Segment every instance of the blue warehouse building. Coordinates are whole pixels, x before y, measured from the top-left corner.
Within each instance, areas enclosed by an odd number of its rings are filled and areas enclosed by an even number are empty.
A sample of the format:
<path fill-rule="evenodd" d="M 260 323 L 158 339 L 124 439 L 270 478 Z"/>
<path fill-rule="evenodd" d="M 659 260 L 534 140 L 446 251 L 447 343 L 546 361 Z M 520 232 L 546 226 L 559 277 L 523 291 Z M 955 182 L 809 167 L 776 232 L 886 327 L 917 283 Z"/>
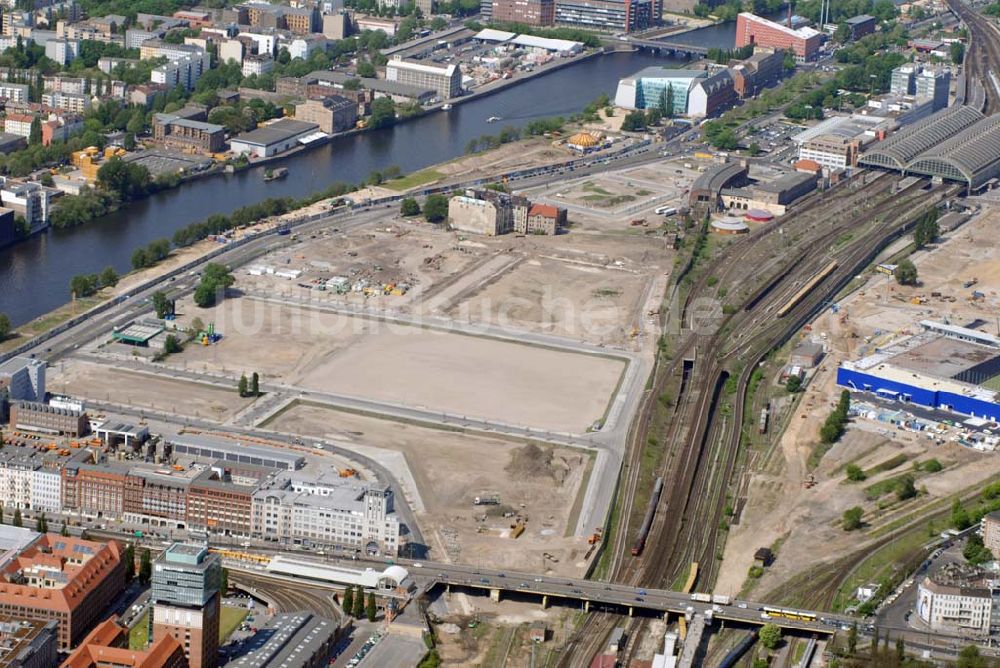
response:
<path fill-rule="evenodd" d="M 923 332 L 859 360 L 844 363 L 839 367 L 837 377 L 838 385 L 857 391 L 869 392 L 886 399 L 909 402 L 929 408 L 945 410 L 1000 422 L 1000 392 L 993 388 L 1000 388 L 1000 339 L 977 330 L 923 320 Z"/>

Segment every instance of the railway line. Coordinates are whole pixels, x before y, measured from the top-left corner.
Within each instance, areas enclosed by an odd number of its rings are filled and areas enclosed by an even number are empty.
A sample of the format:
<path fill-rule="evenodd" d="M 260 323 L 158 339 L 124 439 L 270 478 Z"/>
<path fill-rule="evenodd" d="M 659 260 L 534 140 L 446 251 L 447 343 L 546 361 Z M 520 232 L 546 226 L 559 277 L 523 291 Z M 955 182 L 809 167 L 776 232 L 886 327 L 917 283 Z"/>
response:
<path fill-rule="evenodd" d="M 965 57 L 965 75 L 967 88 L 966 101 L 978 101 L 978 95 L 973 93 L 977 82 L 985 92 L 985 106 L 983 110 L 987 116 L 1000 112 L 1000 81 L 996 77 L 1000 69 L 1000 32 L 991 20 L 978 12 L 960 0 L 948 0 L 948 5 L 966 26 L 969 32 L 969 44 Z"/>
<path fill-rule="evenodd" d="M 680 306 L 684 315 L 696 300 L 725 286 L 742 308 L 723 318 L 713 333 L 684 332 L 671 360 L 658 365 L 648 403 L 680 372 L 679 392 L 666 428 L 664 459 L 656 474 L 666 481 L 642 557 L 622 557 L 625 538 L 637 529 L 629 524 L 630 508 L 623 506 L 611 577 L 616 581 L 668 587 L 692 561 L 703 564 L 698 589 L 709 590 L 716 574 L 719 531 L 726 491 L 736 472 L 749 380 L 755 366 L 770 350 L 791 335 L 869 260 L 887 238 L 952 191 L 942 186 L 928 192 L 921 191 L 924 181 L 898 193 L 888 191 L 895 178 L 878 175 L 851 185 L 782 223 L 795 231 L 775 235 L 776 225 L 763 229 L 730 246 L 707 266 Z M 605 615 L 590 617 L 573 640 L 566 656 L 585 661 L 599 651 L 617 618 Z M 652 428 L 649 407 L 644 405 L 632 443 L 623 501 L 633 500 L 642 447 Z M 639 638 L 646 620 L 631 620 L 631 638 Z M 852 206 L 859 210 L 859 216 L 844 215 Z M 634 642 L 626 650 L 626 660 L 638 644 Z M 745 280 L 748 266 L 755 281 Z M 841 216 L 829 217 L 828 211 L 841 211 Z M 779 309 L 784 317 L 774 317 Z"/>

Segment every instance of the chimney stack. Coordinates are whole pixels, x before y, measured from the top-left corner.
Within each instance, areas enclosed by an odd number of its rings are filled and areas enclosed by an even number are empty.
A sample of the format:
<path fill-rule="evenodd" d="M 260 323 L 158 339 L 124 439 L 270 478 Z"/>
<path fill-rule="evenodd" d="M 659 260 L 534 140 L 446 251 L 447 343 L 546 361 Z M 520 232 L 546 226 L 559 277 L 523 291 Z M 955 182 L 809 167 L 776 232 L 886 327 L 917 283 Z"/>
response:
<path fill-rule="evenodd" d="M 792 24 L 792 7 L 791 3 L 789 3 L 787 13 L 787 27 L 791 29 L 793 27 Z"/>

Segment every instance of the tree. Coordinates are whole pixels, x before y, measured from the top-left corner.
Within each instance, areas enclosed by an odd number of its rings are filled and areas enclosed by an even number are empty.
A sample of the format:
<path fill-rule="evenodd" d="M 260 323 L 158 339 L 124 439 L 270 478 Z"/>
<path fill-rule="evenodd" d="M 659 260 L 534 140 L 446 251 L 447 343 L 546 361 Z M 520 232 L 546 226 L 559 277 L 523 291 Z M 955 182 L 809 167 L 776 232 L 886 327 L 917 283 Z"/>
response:
<path fill-rule="evenodd" d="M 220 591 L 224 597 L 229 590 L 229 569 L 224 567 L 223 567 L 221 571 L 220 586 Z"/>
<path fill-rule="evenodd" d="M 42 140 L 42 130 L 40 118 L 36 115 L 32 121 L 30 127 L 28 141 L 28 145 L 35 146 L 41 144 Z"/>
<path fill-rule="evenodd" d="M 342 603 L 342 608 L 345 614 L 350 615 L 353 611 L 353 587 L 347 586 L 345 590 Z"/>
<path fill-rule="evenodd" d="M 125 576 L 126 582 L 130 582 L 135 576 L 135 549 L 134 544 L 130 543 L 125 546 L 124 556 Z"/>
<path fill-rule="evenodd" d="M 774 623 L 769 623 L 762 626 L 759 632 L 759 640 L 764 647 L 769 650 L 774 650 L 780 644 L 782 637 L 781 628 Z"/>
<path fill-rule="evenodd" d="M 439 31 L 443 29 L 447 26 L 447 21 L 443 17 L 437 16 L 431 20 L 430 25 L 430 29 L 433 31 Z"/>
<path fill-rule="evenodd" d="M 918 281 L 918 272 L 916 267 L 912 261 L 907 258 L 903 258 L 897 265 L 894 274 L 897 283 L 901 285 L 916 285 Z"/>
<path fill-rule="evenodd" d="M 926 472 L 931 473 L 935 473 L 940 472 L 944 468 L 940 461 L 935 458 L 933 458 L 926 461 L 921 464 L 921 469 Z"/>
<path fill-rule="evenodd" d="M 103 287 L 112 287 L 118 284 L 119 278 L 118 274 L 112 266 L 108 266 L 100 273 L 99 278 L 100 285 Z"/>
<path fill-rule="evenodd" d="M 417 200 L 413 198 L 404 198 L 401 202 L 401 208 L 400 206 L 401 215 L 406 216 L 418 216 L 421 210 Z"/>
<path fill-rule="evenodd" d="M 4 507 L 0 506 L 0 524 L 3 524 L 4 522 L 3 512 L 3 508 Z"/>
<path fill-rule="evenodd" d="M 42 173 L 39 179 L 40 183 L 44 186 L 49 187 L 54 187 L 55 183 L 52 174 L 47 171 Z"/>
<path fill-rule="evenodd" d="M 963 550 L 963 556 L 970 564 L 979 565 L 993 560 L 992 552 L 984 546 L 983 541 L 980 535 L 976 533 L 972 533 L 969 537 Z"/>
<path fill-rule="evenodd" d="M 858 629 L 857 622 L 854 622 L 848 631 L 847 638 L 847 646 L 848 654 L 852 655 L 856 652 L 858 636 Z"/>
<path fill-rule="evenodd" d="M 954 528 L 961 531 L 966 529 L 972 525 L 972 521 L 969 516 L 963 505 L 959 499 L 955 499 L 952 504 L 951 517 L 951 522 Z"/>
<path fill-rule="evenodd" d="M 172 333 L 166 336 L 164 343 L 164 352 L 167 354 L 172 354 L 182 352 L 182 346 L 178 337 Z"/>
<path fill-rule="evenodd" d="M 372 129 L 378 129 L 392 126 L 395 122 L 396 117 L 395 104 L 391 98 L 383 97 L 373 101 L 371 107 L 372 112 L 369 120 L 368 127 Z"/>
<path fill-rule="evenodd" d="M 846 22 L 841 22 L 838 26 L 833 37 L 834 41 L 840 44 L 845 44 L 851 39 L 851 32 L 850 28 Z"/>
<path fill-rule="evenodd" d="M 138 270 L 146 268 L 153 264 L 146 249 L 144 248 L 137 248 L 132 254 L 130 259 L 131 265 L 134 269 Z"/>
<path fill-rule="evenodd" d="M 675 105 L 675 95 L 673 89 L 672 84 L 668 84 L 665 94 L 665 110 L 664 115 L 668 118 L 673 118 L 675 111 L 674 107 Z"/>
<path fill-rule="evenodd" d="M 363 588 L 359 585 L 354 596 L 352 614 L 354 617 L 359 619 L 365 616 L 365 600 Z"/>
<path fill-rule="evenodd" d="M 171 301 L 168 299 L 163 291 L 157 291 L 152 295 L 151 299 L 157 318 L 162 319 L 171 313 Z"/>
<path fill-rule="evenodd" d="M 0 313 L 0 341 L 7 339 L 10 335 L 12 331 L 12 327 L 11 322 L 8 316 L 4 313 Z"/>
<path fill-rule="evenodd" d="M 956 668 L 986 668 L 990 664 L 985 657 L 981 656 L 978 647 L 971 645 L 962 649 L 958 655 L 958 660 L 956 664 Z"/>
<path fill-rule="evenodd" d="M 964 43 L 959 42 L 953 42 L 950 46 L 950 54 L 953 64 L 961 64 L 964 59 L 965 51 Z"/>
<path fill-rule="evenodd" d="M 638 131 L 644 129 L 646 125 L 646 116 L 644 112 L 637 110 L 628 113 L 623 120 L 621 128 L 624 131 Z"/>
<path fill-rule="evenodd" d="M 786 51 L 783 62 L 784 69 L 789 70 L 794 70 L 796 66 L 796 61 L 795 56 L 793 52 L 789 50 L 790 51 Z"/>
<path fill-rule="evenodd" d="M 426 220 L 431 223 L 437 223 L 446 219 L 448 215 L 448 199 L 444 195 L 436 194 L 427 196 L 423 209 L 423 213 Z"/>
<path fill-rule="evenodd" d="M 60 531 L 60 535 L 64 537 L 68 537 L 69 535 L 68 525 L 64 522 L 62 527 Z M 2 520 L 2 512 L 0 512 L 0 520 Z"/>
<path fill-rule="evenodd" d="M 23 521 L 20 509 L 16 507 L 12 523 L 13 526 L 18 527 L 23 527 Z"/>
<path fill-rule="evenodd" d="M 226 288 L 232 285 L 235 281 L 227 267 L 216 263 L 209 263 L 202 272 L 202 276 L 193 296 L 196 305 L 203 308 L 209 307 L 215 304 L 218 298 L 224 296 Z"/>
<path fill-rule="evenodd" d="M 357 66 L 356 71 L 357 75 L 362 78 L 374 78 L 376 75 L 376 70 L 373 64 L 367 61 L 360 61 Z"/>
<path fill-rule="evenodd" d="M 260 396 L 259 385 L 259 375 L 256 371 L 252 373 L 250 381 L 250 394 L 255 397 Z"/>
<path fill-rule="evenodd" d="M 139 570 L 138 575 L 140 583 L 146 585 L 150 583 L 152 571 L 151 554 L 149 548 L 144 548 L 141 553 Z"/>
<path fill-rule="evenodd" d="M 858 482 L 865 480 L 867 476 L 863 469 L 862 469 L 857 465 L 852 463 L 847 465 L 845 469 L 846 476 L 849 481 Z"/>
<path fill-rule="evenodd" d="M 905 657 L 905 642 L 903 636 L 898 636 L 896 640 L 896 660 L 898 664 L 902 663 Z"/>
<path fill-rule="evenodd" d="M 375 596 L 373 592 L 369 592 L 367 600 L 366 608 L 366 612 L 367 618 L 369 622 L 374 622 L 376 618 L 377 613 L 377 609 Z"/>
<path fill-rule="evenodd" d="M 90 296 L 96 292 L 98 284 L 97 275 L 77 275 L 72 278 L 70 284 L 70 291 L 78 298 Z"/>
<path fill-rule="evenodd" d="M 246 397 L 248 394 L 248 380 L 245 372 L 241 377 L 238 383 L 238 392 L 240 397 Z"/>
<path fill-rule="evenodd" d="M 748 152 L 751 157 L 755 157 L 761 154 L 761 148 L 759 144 L 753 141 L 748 148 Z"/>
<path fill-rule="evenodd" d="M 126 162 L 117 156 L 109 159 L 97 170 L 97 183 L 105 190 L 115 193 L 124 201 L 130 201 L 145 195 L 151 182 L 150 173 L 145 166 Z"/>
<path fill-rule="evenodd" d="M 934 208 L 919 219 L 914 229 L 914 242 L 915 246 L 918 250 L 924 248 L 927 244 L 936 240 L 940 233 L 940 229 L 938 223 L 938 210 Z"/>
<path fill-rule="evenodd" d="M 36 523 L 36 530 L 40 533 L 48 533 L 48 529 L 47 522 L 44 511 L 43 511 L 39 517 Z"/>
<path fill-rule="evenodd" d="M 802 380 L 799 376 L 795 375 L 791 375 L 786 382 L 786 391 L 793 394 L 801 391 L 802 385 Z"/>
<path fill-rule="evenodd" d="M 914 478 L 909 475 L 905 475 L 897 481 L 895 490 L 898 500 L 903 501 L 917 496 L 917 491 L 915 485 Z"/>
<path fill-rule="evenodd" d="M 842 526 L 845 531 L 852 531 L 858 529 L 862 526 L 863 509 L 859 506 L 855 506 L 844 511 L 842 518 Z"/>

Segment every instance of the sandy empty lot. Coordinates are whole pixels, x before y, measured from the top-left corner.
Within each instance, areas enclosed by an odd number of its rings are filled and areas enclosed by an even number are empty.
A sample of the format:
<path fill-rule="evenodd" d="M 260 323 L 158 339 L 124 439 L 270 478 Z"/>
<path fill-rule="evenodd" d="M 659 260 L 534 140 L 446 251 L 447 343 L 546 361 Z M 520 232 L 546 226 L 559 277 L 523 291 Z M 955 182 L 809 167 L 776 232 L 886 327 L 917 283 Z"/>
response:
<path fill-rule="evenodd" d="M 111 369 L 102 365 L 76 360 L 68 360 L 48 368 L 48 386 L 51 391 L 62 392 L 72 396 L 97 401 L 128 405 L 137 409 L 147 408 L 186 416 L 222 420 L 227 419 L 249 404 L 249 400 L 240 398 L 235 390 L 230 391 L 200 384 L 160 378 L 150 374 Z"/>
<path fill-rule="evenodd" d="M 625 341 L 641 319 L 638 310 L 649 277 L 625 270 L 598 266 L 593 263 L 563 261 L 546 257 L 527 259 L 449 311 L 449 315 L 464 321 L 483 322 L 528 329 L 596 343 Z"/>
<path fill-rule="evenodd" d="M 431 558 L 508 568 L 555 569 L 567 574 L 578 572 L 580 559 L 588 547 L 583 540 L 566 536 L 569 521 L 590 456 L 572 449 L 544 447 L 538 458 L 524 459 L 521 444 L 506 440 L 387 421 L 306 404 L 297 404 L 269 423 L 268 428 L 309 436 L 330 438 L 344 445 L 373 447 L 402 453 L 416 482 L 425 510 L 418 517 L 423 532 L 432 549 Z M 525 534 L 517 540 L 507 537 L 510 520 L 497 516 L 478 522 L 486 507 L 472 505 L 474 496 L 499 493 L 503 507 L 529 516 Z M 542 558 L 545 551 L 559 559 L 558 563 Z"/>
<path fill-rule="evenodd" d="M 623 361 L 577 354 L 482 338 L 400 326 L 384 325 L 352 346 L 348 354 L 336 355 L 319 364 L 302 378 L 301 384 L 309 388 L 434 409 L 460 415 L 486 417 L 506 423 L 532 426 L 555 431 L 581 432 L 603 416 L 624 367 Z"/>

